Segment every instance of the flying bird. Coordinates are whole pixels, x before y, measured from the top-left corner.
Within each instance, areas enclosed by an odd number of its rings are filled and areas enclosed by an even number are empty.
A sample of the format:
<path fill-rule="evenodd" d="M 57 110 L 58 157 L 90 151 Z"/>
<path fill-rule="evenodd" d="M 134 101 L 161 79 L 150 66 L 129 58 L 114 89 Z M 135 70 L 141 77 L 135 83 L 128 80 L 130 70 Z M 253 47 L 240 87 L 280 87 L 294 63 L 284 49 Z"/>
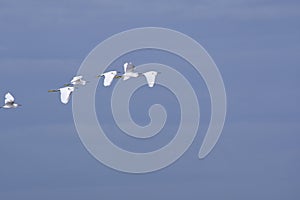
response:
<path fill-rule="evenodd" d="M 15 103 L 15 100 L 13 96 L 9 93 L 8 92 L 5 96 L 5 104 L 1 107 L 0 108 L 5 108 L 7 109 L 12 108 L 16 108 L 22 105 L 20 104 Z"/>
<path fill-rule="evenodd" d="M 114 78 L 120 78 L 123 76 L 117 76 L 117 73 L 119 72 L 115 71 L 108 71 L 110 72 L 101 73 L 103 74 L 96 76 L 99 77 L 104 77 L 103 85 L 106 87 L 111 85 L 112 82 Z"/>
<path fill-rule="evenodd" d="M 54 90 L 48 90 L 48 92 L 60 92 L 60 99 L 63 104 L 67 104 L 69 101 L 72 93 L 74 92 L 75 88 L 76 87 L 72 87 L 68 86 L 66 87 L 61 88 Z"/>
<path fill-rule="evenodd" d="M 77 76 L 73 77 L 69 84 L 65 84 L 64 86 L 82 86 L 86 85 L 87 81 L 83 79 L 83 76 Z"/>
<path fill-rule="evenodd" d="M 149 71 L 141 74 L 144 75 L 147 81 L 149 87 L 153 87 L 155 83 L 156 77 L 160 72 L 153 71 Z"/>
<path fill-rule="evenodd" d="M 127 61 L 126 64 L 125 62 L 123 66 L 124 70 L 124 74 L 122 76 L 124 81 L 125 80 L 129 80 L 127 79 L 139 77 L 140 74 L 139 73 L 134 71 L 135 70 L 135 66 L 130 62 L 128 63 Z"/>

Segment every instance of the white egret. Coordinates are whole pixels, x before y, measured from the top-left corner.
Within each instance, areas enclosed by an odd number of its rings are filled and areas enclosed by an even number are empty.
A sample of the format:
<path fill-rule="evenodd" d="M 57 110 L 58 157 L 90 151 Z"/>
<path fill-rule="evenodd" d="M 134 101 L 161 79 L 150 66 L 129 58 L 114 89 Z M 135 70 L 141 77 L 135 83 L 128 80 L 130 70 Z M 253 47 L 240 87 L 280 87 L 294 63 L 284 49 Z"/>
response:
<path fill-rule="evenodd" d="M 127 80 L 131 78 L 135 78 L 139 76 L 139 73 L 135 72 L 134 69 L 135 71 L 135 66 L 130 62 L 128 63 L 127 61 L 126 64 L 125 62 L 123 66 L 124 70 L 124 74 L 122 75 L 123 79 L 123 80 Z"/>
<path fill-rule="evenodd" d="M 122 76 L 117 76 L 117 73 L 119 72 L 115 71 L 108 71 L 110 72 L 101 73 L 103 74 L 96 76 L 99 77 L 104 77 L 104 78 L 103 84 L 105 87 L 110 86 L 114 78 L 119 78 Z"/>
<path fill-rule="evenodd" d="M 160 72 L 153 71 L 149 71 L 141 74 L 144 75 L 147 81 L 149 87 L 153 87 L 155 83 L 156 77 L 159 73 Z"/>
<path fill-rule="evenodd" d="M 8 92 L 5 96 L 5 104 L 1 107 L 0 108 L 7 108 L 5 109 L 14 108 L 18 108 L 16 107 L 21 106 L 21 104 L 19 104 L 15 103 L 15 100 L 13 96 L 9 93 Z"/>
<path fill-rule="evenodd" d="M 67 87 L 60 88 L 55 90 L 48 90 L 48 92 L 60 92 L 60 99 L 63 104 L 67 104 L 69 102 L 72 92 L 74 92 L 75 88 L 76 87 L 71 87 L 67 86 Z"/>
<path fill-rule="evenodd" d="M 83 76 L 75 76 L 75 78 L 74 76 L 70 82 L 70 84 L 66 84 L 63 86 L 82 86 L 86 85 L 87 81 L 83 79 Z"/>

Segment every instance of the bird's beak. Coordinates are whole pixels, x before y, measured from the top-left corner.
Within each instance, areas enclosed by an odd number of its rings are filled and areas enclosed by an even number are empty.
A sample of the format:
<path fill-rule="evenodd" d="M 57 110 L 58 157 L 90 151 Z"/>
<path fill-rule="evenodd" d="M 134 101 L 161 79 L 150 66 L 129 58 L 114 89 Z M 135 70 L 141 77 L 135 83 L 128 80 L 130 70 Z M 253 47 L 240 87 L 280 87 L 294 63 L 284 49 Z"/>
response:
<path fill-rule="evenodd" d="M 57 92 L 57 90 L 48 90 L 48 92 Z"/>
<path fill-rule="evenodd" d="M 71 86 L 71 84 L 64 84 L 64 88 L 65 87 Z"/>
<path fill-rule="evenodd" d="M 95 77 L 99 78 L 103 76 L 103 74 L 99 74 L 101 75 L 98 75 Z"/>

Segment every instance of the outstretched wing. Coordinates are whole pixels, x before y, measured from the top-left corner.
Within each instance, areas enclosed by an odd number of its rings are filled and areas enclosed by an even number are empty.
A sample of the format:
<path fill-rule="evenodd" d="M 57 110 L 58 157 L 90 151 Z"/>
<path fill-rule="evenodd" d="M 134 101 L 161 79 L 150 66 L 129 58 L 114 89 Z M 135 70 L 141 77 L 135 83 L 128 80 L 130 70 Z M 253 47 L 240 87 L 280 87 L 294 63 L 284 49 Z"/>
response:
<path fill-rule="evenodd" d="M 108 71 L 110 72 L 103 73 L 104 79 L 103 85 L 106 87 L 111 85 L 112 82 L 117 73 L 117 71 Z"/>
<path fill-rule="evenodd" d="M 87 81 L 83 80 L 83 76 L 77 76 L 73 77 L 73 79 L 71 80 L 71 84 L 76 85 L 84 85 L 87 83 L 85 82 Z"/>
<path fill-rule="evenodd" d="M 8 92 L 5 96 L 5 104 L 13 104 L 14 102 L 14 97 L 9 93 Z"/>
<path fill-rule="evenodd" d="M 60 88 L 60 92 L 61 94 L 60 99 L 61 97 L 61 101 L 63 104 L 67 104 L 69 102 L 71 95 L 74 90 L 74 87 L 63 87 L 65 88 Z"/>
<path fill-rule="evenodd" d="M 156 77 L 158 73 L 159 72 L 154 71 L 151 71 L 143 73 L 144 77 L 145 76 L 149 87 L 153 87 L 155 83 Z"/>
<path fill-rule="evenodd" d="M 74 82 L 78 81 L 84 77 L 81 76 L 77 76 L 73 77 L 74 78 L 70 81 L 72 82 Z"/>
<path fill-rule="evenodd" d="M 128 62 L 124 63 L 124 67 L 123 65 L 124 69 L 124 73 L 131 72 L 133 72 L 135 67 L 130 61 L 129 63 Z"/>
<path fill-rule="evenodd" d="M 131 78 L 128 76 L 123 76 L 123 80 L 127 80 Z"/>

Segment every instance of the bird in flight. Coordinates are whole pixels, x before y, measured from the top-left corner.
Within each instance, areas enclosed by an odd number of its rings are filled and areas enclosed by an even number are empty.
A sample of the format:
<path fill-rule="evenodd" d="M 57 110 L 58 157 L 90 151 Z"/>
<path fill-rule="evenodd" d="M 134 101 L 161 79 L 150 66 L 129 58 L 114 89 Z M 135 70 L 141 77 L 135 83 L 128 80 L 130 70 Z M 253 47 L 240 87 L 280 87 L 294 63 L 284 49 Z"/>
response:
<path fill-rule="evenodd" d="M 15 103 L 15 100 L 13 96 L 8 92 L 5 96 L 5 104 L 1 107 L 0 108 L 4 108 L 8 109 L 12 108 L 16 108 L 22 105 L 20 104 Z"/>
<path fill-rule="evenodd" d="M 69 101 L 72 93 L 74 92 L 75 88 L 75 87 L 66 86 L 66 87 L 61 88 L 53 90 L 48 90 L 48 92 L 60 92 L 60 99 L 63 104 L 67 104 Z"/>
<path fill-rule="evenodd" d="M 160 72 L 153 71 L 149 71 L 141 74 L 144 75 L 148 84 L 149 87 L 153 87 L 155 83 L 156 77 Z"/>
<path fill-rule="evenodd" d="M 69 84 L 65 84 L 64 86 L 82 86 L 86 85 L 87 81 L 83 79 L 83 76 L 77 76 L 73 77 Z"/>
<path fill-rule="evenodd" d="M 124 74 L 120 77 L 123 77 L 123 80 L 127 80 L 131 78 L 136 78 L 140 76 L 141 75 L 137 72 L 135 72 L 135 66 L 130 62 L 128 63 L 127 61 L 126 63 L 124 63 L 123 67 L 124 71 Z"/>
<path fill-rule="evenodd" d="M 109 72 L 102 73 L 102 74 L 97 76 L 98 78 L 100 77 L 104 77 L 103 85 L 106 87 L 111 85 L 112 82 L 114 78 L 118 78 L 122 77 L 117 75 L 118 72 L 116 71 L 107 71 Z"/>

